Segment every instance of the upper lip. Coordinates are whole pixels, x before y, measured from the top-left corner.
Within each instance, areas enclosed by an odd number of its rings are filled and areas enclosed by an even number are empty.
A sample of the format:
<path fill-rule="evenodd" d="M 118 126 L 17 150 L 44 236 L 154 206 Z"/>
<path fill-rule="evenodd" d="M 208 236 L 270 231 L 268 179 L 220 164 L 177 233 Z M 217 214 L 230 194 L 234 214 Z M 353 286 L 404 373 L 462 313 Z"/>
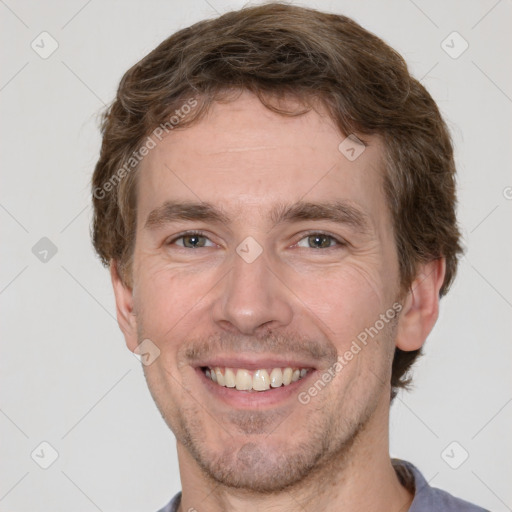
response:
<path fill-rule="evenodd" d="M 293 358 L 279 357 L 272 356 L 266 357 L 252 357 L 248 355 L 242 356 L 238 355 L 236 356 L 217 356 L 200 361 L 195 363 L 194 366 L 199 367 L 209 367 L 213 368 L 217 367 L 240 368 L 250 370 L 255 370 L 269 368 L 284 368 L 288 367 L 297 368 L 316 368 L 310 361 Z"/>

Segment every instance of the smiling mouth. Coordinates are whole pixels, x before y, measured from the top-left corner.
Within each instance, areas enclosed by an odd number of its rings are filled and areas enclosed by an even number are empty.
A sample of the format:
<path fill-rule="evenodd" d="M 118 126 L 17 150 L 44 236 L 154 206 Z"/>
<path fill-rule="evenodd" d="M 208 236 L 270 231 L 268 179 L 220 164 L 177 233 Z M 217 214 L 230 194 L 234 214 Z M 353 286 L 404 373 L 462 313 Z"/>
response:
<path fill-rule="evenodd" d="M 311 370 L 311 368 L 291 368 L 293 367 L 258 369 L 253 371 L 241 368 L 217 367 L 211 367 L 205 366 L 200 368 L 208 379 L 220 386 L 234 389 L 240 391 L 253 391 L 260 392 L 287 386 L 305 377 Z"/>

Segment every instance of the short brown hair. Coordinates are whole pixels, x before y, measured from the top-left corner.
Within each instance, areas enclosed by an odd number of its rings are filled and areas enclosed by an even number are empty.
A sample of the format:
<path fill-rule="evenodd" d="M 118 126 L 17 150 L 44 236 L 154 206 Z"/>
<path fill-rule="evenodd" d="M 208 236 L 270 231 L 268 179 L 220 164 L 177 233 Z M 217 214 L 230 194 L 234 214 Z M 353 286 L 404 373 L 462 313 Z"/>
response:
<path fill-rule="evenodd" d="M 178 130 L 202 117 L 212 102 L 226 97 L 232 91 L 252 91 L 269 108 L 284 115 L 298 115 L 302 112 L 286 112 L 269 99 L 297 98 L 308 110 L 315 100 L 323 104 L 343 134 L 355 134 L 364 141 L 364 135 L 376 134 L 383 139 L 385 167 L 384 187 L 392 217 L 400 270 L 402 290 L 409 290 L 419 264 L 445 257 L 446 274 L 440 295 L 446 293 L 455 275 L 458 255 L 461 251 L 455 212 L 455 169 L 450 135 L 434 101 L 421 83 L 410 75 L 406 64 L 399 54 L 380 39 L 347 17 L 280 3 L 270 3 L 226 13 L 218 18 L 199 22 L 172 35 L 126 72 L 121 81 L 114 101 L 103 114 L 101 153 L 92 179 L 94 214 L 92 234 L 95 248 L 104 264 L 117 261 L 123 278 L 129 284 L 135 231 L 137 164 L 130 173 L 125 165 L 159 124 L 164 123 L 168 132 L 174 127 L 167 120 L 192 97 L 198 106 L 179 120 Z M 393 365 L 391 384 L 393 391 L 409 382 L 407 373 L 420 351 L 406 352 L 396 349 Z"/>

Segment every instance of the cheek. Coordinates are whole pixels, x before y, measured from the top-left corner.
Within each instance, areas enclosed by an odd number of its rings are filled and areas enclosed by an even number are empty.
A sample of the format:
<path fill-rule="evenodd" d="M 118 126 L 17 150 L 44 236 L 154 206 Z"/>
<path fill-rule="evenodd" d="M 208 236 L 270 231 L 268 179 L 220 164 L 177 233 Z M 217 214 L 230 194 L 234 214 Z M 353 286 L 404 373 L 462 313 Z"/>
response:
<path fill-rule="evenodd" d="M 191 337 L 192 333 L 204 319 L 204 315 L 198 318 L 203 303 L 202 299 L 208 300 L 208 292 L 212 287 L 212 275 L 207 272 L 191 274 L 185 270 L 172 269 L 153 258 L 149 257 L 140 260 L 138 267 L 138 281 L 134 293 L 135 306 L 138 317 L 138 323 L 141 334 L 149 338 L 158 345 L 161 350 L 169 351 L 176 343 L 176 339 L 183 339 L 182 332 Z"/>
<path fill-rule="evenodd" d="M 364 329 L 374 324 L 381 314 L 391 307 L 394 299 L 394 286 L 377 266 L 367 265 L 352 262 L 341 267 L 311 274 L 304 274 L 295 278 L 294 289 L 301 289 L 299 295 L 312 313 L 323 322 L 318 327 L 324 327 L 326 336 L 332 339 L 340 350 L 354 338 Z"/>
<path fill-rule="evenodd" d="M 183 367 L 180 363 L 179 350 L 185 340 L 198 334 L 197 330 L 204 326 L 205 316 L 201 299 L 212 287 L 210 280 L 206 275 L 194 275 L 174 269 L 170 269 L 147 258 L 139 267 L 138 284 L 134 295 L 139 339 L 150 339 L 158 348 L 160 352 L 158 358 L 150 365 L 144 367 L 145 376 L 154 399 L 165 414 L 166 421 L 176 417 L 176 406 L 183 400 L 182 392 L 188 381 L 187 372 L 193 371 L 188 367 Z M 178 425 L 169 425 L 174 429 Z"/>

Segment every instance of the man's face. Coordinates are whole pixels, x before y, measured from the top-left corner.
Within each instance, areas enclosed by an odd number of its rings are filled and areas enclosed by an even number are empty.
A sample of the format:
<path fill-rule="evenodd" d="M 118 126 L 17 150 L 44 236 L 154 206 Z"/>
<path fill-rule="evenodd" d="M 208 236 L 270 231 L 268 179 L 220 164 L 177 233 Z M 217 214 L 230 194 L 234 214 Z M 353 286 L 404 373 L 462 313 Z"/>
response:
<path fill-rule="evenodd" d="M 398 298 L 398 262 L 382 184 L 382 144 L 374 137 L 361 155 L 352 162 L 337 148 L 344 138 L 327 115 L 314 112 L 291 118 L 273 113 L 247 92 L 236 100 L 223 104 L 215 103 L 206 118 L 182 130 L 172 132 L 143 160 L 138 181 L 137 230 L 133 268 L 133 308 L 137 337 L 126 337 L 131 349 L 147 338 L 160 349 L 160 356 L 144 370 L 152 394 L 162 414 L 179 441 L 179 454 L 220 483 L 260 491 L 274 491 L 301 480 L 313 469 L 347 453 L 355 438 L 363 432 L 385 430 L 389 405 L 389 382 L 394 346 L 395 321 L 376 323 Z M 358 336 L 370 328 L 377 330 L 349 361 L 344 355 Z M 211 373 L 222 373 L 214 383 Z"/>

